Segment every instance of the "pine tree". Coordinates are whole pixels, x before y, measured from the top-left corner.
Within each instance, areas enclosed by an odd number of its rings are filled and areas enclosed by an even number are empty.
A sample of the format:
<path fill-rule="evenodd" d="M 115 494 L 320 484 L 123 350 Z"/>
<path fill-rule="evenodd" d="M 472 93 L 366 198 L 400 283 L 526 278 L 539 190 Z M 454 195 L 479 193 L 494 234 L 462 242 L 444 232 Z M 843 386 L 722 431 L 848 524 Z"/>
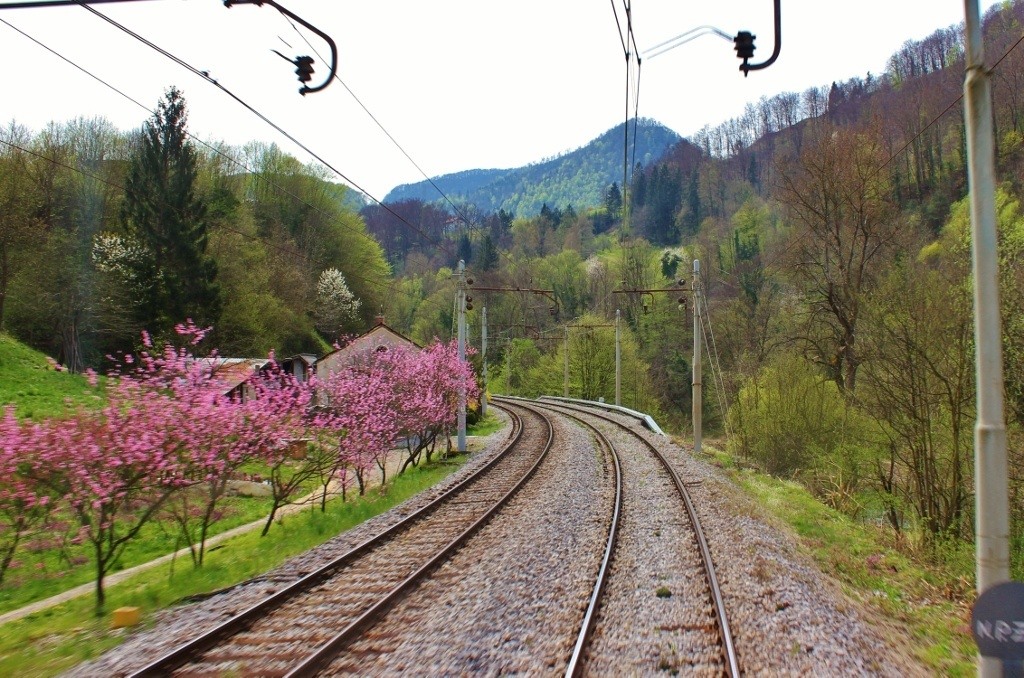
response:
<path fill-rule="evenodd" d="M 485 235 L 480 248 L 477 253 L 477 258 L 476 267 L 481 271 L 489 271 L 496 267 L 498 263 L 499 254 L 490 235 Z"/>
<path fill-rule="evenodd" d="M 212 324 L 218 320 L 221 308 L 220 291 L 216 283 L 217 265 L 207 254 L 207 205 L 196 189 L 198 166 L 196 151 L 188 140 L 186 128 L 187 118 L 185 101 L 180 91 L 173 87 L 168 90 L 153 116 L 144 124 L 139 145 L 131 160 L 122 212 L 122 221 L 128 234 L 134 238 L 145 253 L 138 264 L 137 278 L 141 283 L 134 311 L 135 320 L 144 328 L 156 333 L 168 333 L 175 324 L 191 318 L 199 325 Z"/>
<path fill-rule="evenodd" d="M 605 208 L 610 218 L 615 219 L 620 218 L 623 203 L 620 189 L 616 181 L 607 190 L 605 194 L 604 203 Z"/>

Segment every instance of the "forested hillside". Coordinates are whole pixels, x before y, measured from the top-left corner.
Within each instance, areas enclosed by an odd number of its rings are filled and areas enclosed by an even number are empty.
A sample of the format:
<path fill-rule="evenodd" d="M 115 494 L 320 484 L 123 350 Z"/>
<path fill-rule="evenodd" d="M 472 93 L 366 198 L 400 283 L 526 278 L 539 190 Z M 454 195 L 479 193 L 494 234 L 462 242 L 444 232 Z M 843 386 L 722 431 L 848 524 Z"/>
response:
<path fill-rule="evenodd" d="M 495 212 L 499 210 L 525 217 L 537 215 L 545 204 L 550 208 L 588 208 L 600 204 L 607 186 L 615 182 L 622 183 L 623 151 L 625 139 L 624 124 L 628 124 L 630 154 L 634 162 L 648 165 L 658 160 L 668 148 L 679 141 L 680 135 L 652 120 L 640 119 L 616 126 L 584 146 L 558 157 L 519 168 L 503 169 L 472 170 L 436 177 L 431 180 L 396 187 L 386 196 L 384 202 L 391 203 L 412 200 L 427 202 L 444 202 L 438 188 L 456 204 L 470 204 L 485 212 Z"/>
<path fill-rule="evenodd" d="M 264 357 L 271 348 L 287 356 L 300 351 L 322 352 L 343 333 L 360 331 L 381 305 L 390 271 L 377 244 L 352 206 L 362 202 L 323 168 L 301 163 L 274 146 L 252 143 L 241 149 L 201 143 L 188 135 L 186 101 L 172 88 L 140 129 L 124 134 L 100 118 L 54 123 L 35 135 L 13 121 L 4 130 L 0 152 L 0 327 L 76 370 L 107 367 L 103 356 L 135 347 L 144 328 L 158 337 L 172 336 L 173 326 L 189 317 L 214 327 L 214 340 L 223 354 Z"/>

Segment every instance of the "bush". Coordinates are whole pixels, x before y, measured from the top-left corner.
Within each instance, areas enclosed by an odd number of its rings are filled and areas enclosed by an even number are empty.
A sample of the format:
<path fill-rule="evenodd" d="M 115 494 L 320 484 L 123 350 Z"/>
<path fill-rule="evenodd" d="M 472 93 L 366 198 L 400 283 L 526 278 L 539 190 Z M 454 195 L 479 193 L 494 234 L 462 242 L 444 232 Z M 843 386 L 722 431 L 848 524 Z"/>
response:
<path fill-rule="evenodd" d="M 730 409 L 729 418 L 734 434 L 730 443 L 731 451 L 754 461 L 771 474 L 785 476 L 811 471 L 829 472 L 832 467 L 842 469 L 840 476 L 848 477 L 857 471 L 849 466 L 858 456 L 856 427 L 850 424 L 859 420 L 847 406 L 835 383 L 822 377 L 812 365 L 797 356 L 781 356 L 766 366 L 740 389 L 736 404 Z M 848 480 L 841 480 L 842 487 L 848 485 Z"/>

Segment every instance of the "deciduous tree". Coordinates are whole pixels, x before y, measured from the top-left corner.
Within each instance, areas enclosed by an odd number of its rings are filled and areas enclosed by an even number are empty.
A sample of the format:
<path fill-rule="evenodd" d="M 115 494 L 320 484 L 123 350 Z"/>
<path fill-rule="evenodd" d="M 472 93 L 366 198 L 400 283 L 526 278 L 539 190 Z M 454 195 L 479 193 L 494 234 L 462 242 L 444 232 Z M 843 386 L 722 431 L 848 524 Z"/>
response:
<path fill-rule="evenodd" d="M 779 180 L 779 194 L 794 228 L 793 266 L 803 280 L 810 310 L 811 337 L 818 328 L 828 337 L 826 346 L 819 344 L 816 358 L 828 369 L 831 376 L 844 390 L 854 392 L 858 367 L 862 360 L 857 347 L 858 327 L 864 294 L 871 288 L 897 232 L 897 212 L 890 198 L 890 187 L 884 169 L 887 156 L 877 136 L 872 133 L 825 127 L 820 130 L 814 143 L 808 142 L 796 158 L 781 158 L 776 169 Z"/>

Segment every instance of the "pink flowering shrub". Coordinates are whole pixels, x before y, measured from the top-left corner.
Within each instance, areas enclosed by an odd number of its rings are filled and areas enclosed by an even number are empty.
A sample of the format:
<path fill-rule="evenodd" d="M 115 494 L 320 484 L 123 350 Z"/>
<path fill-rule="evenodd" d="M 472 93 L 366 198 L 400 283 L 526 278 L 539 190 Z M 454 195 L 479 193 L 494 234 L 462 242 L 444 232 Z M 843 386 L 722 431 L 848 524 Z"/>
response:
<path fill-rule="evenodd" d="M 370 354 L 365 360 L 318 382 L 302 383 L 280 369 L 273 360 L 251 376 L 240 393 L 229 394 L 215 372 L 216 352 L 201 360 L 194 354 L 208 331 L 189 322 L 176 327 L 180 346 L 155 347 L 148 335 L 143 334 L 143 351 L 118 359 L 107 386 L 108 403 L 100 410 L 78 410 L 73 417 L 36 423 L 19 423 L 9 407 L 0 420 L 0 557 L 0 584 L 20 543 L 52 514 L 67 521 L 61 543 L 88 545 L 96 571 L 96 608 L 105 604 L 104 579 L 145 524 L 154 518 L 172 521 L 192 548 L 194 565 L 201 566 L 210 526 L 224 514 L 220 505 L 229 481 L 247 461 L 261 462 L 272 491 L 272 508 L 263 532 L 267 533 L 278 510 L 311 482 L 322 483 L 321 508 L 330 485 L 345 488 L 354 481 L 363 493 L 368 472 L 377 465 L 385 483 L 388 456 L 399 437 L 408 440 L 406 466 L 418 464 L 423 451 L 430 455 L 438 439 L 454 426 L 460 391 L 475 399 L 478 390 L 469 364 L 458 361 L 454 344 L 434 344 L 417 353 L 398 349 Z M 324 403 L 313 408 L 314 388 Z"/>

